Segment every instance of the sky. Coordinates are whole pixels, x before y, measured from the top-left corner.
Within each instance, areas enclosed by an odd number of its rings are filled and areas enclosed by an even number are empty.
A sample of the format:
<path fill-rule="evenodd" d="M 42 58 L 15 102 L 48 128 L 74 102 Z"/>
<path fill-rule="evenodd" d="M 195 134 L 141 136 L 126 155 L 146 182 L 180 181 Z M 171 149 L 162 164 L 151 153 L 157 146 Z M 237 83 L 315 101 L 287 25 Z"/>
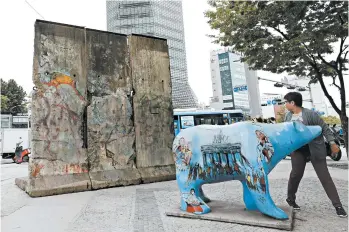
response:
<path fill-rule="evenodd" d="M 29 93 L 33 88 L 32 79 L 33 50 L 34 42 L 34 24 L 36 19 L 41 19 L 74 25 L 83 26 L 94 29 L 106 30 L 106 4 L 105 0 L 27 0 L 27 4 L 25 0 L 4 0 L 0 2 L 0 18 L 2 35 L 0 38 L 0 50 L 1 54 L 0 59 L 1 68 L 0 77 L 5 80 L 14 79 Z M 209 99 L 212 95 L 212 89 L 210 73 L 210 50 L 219 48 L 219 46 L 212 43 L 210 38 L 206 36 L 213 33 L 210 28 L 204 15 L 204 11 L 209 8 L 206 0 L 183 0 L 183 11 L 187 59 L 189 82 L 200 102 L 208 103 Z M 287 92 L 285 88 L 275 88 L 272 82 L 260 81 L 260 93 L 283 93 Z M 258 70 L 257 74 L 261 77 L 279 81 L 284 76 Z M 329 91 L 337 103 L 340 101 L 338 91 L 333 87 L 329 87 Z M 349 86 L 349 80 L 346 76 L 345 86 Z M 349 97 L 349 91 L 347 91 L 347 102 Z M 330 85 L 330 80 L 328 80 L 326 85 Z M 30 5 L 36 9 L 33 10 Z"/>

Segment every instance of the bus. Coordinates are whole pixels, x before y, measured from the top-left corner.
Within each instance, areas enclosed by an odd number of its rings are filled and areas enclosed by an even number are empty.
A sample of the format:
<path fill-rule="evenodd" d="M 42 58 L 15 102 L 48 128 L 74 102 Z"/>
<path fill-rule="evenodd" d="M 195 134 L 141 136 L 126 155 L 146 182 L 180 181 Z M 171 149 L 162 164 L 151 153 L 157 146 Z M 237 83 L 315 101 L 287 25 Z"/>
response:
<path fill-rule="evenodd" d="M 245 119 L 244 115 L 242 110 L 236 109 L 238 110 L 229 110 L 211 111 L 197 110 L 190 111 L 174 110 L 174 130 L 175 136 L 182 130 L 193 126 L 206 124 L 207 125 L 222 125 L 231 124 L 237 122 L 244 121 Z"/>

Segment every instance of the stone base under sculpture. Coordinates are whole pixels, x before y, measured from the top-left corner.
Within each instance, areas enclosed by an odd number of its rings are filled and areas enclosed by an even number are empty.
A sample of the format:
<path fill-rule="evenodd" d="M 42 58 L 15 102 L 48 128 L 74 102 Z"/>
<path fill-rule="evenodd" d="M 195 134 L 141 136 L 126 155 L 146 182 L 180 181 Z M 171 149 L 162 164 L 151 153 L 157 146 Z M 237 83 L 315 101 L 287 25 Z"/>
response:
<path fill-rule="evenodd" d="M 28 177 L 16 178 L 15 183 L 18 187 L 28 193 L 32 197 L 38 197 L 62 194 L 92 190 L 112 187 L 132 185 L 162 181 L 175 180 L 175 169 L 174 165 L 169 165 L 167 166 L 141 168 L 137 168 L 119 169 L 104 171 L 86 173 L 72 174 L 49 176 L 45 176 L 29 179 Z"/>
<path fill-rule="evenodd" d="M 289 216 L 289 220 L 278 220 L 267 216 L 257 211 L 246 211 L 244 205 L 224 201 L 212 200 L 208 204 L 212 211 L 212 212 L 206 214 L 198 215 L 180 210 L 179 207 L 174 208 L 166 212 L 167 217 L 168 216 L 180 217 L 184 218 L 197 219 L 214 221 L 246 225 L 279 229 L 284 230 L 292 231 L 293 220 L 294 218 L 293 212 L 293 208 L 286 206 L 279 207 L 284 210 L 287 215 Z M 172 204 L 176 206 L 178 204 Z"/>

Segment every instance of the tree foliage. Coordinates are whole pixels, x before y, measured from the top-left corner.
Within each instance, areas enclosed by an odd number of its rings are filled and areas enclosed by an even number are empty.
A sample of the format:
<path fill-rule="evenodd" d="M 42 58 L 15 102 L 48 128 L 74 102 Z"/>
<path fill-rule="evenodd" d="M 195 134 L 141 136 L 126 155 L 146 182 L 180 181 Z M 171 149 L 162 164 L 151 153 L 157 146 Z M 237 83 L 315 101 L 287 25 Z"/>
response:
<path fill-rule="evenodd" d="M 26 93 L 21 86 L 18 85 L 15 80 L 11 79 L 7 82 L 2 79 L 1 80 L 1 113 L 17 113 L 21 112 L 22 113 L 27 112 L 26 101 L 25 102 Z M 5 100 L 4 105 L 3 104 L 3 99 Z"/>
<path fill-rule="evenodd" d="M 323 116 L 322 118 L 326 124 L 333 125 L 340 125 L 341 123 L 340 119 L 338 117 L 332 116 Z"/>
<path fill-rule="evenodd" d="M 286 109 L 284 105 L 280 105 L 276 107 L 274 107 L 274 108 L 276 112 L 275 118 L 276 116 L 276 122 L 279 123 L 284 122 L 285 117 L 286 113 Z"/>
<path fill-rule="evenodd" d="M 7 106 L 8 102 L 8 98 L 6 96 L 2 95 L 1 96 L 1 109 L 5 109 L 9 106 Z"/>
<path fill-rule="evenodd" d="M 308 76 L 313 80 L 321 82 L 323 77 L 330 77 L 335 79 L 340 75 L 336 72 L 346 70 L 348 47 L 344 42 L 348 35 L 348 2 L 342 1 L 234 1 L 232 6 L 232 1 L 218 0 L 209 2 L 215 8 L 205 13 L 211 28 L 219 31 L 215 41 L 224 46 L 231 46 L 233 50 L 244 54 L 242 60 L 250 65 L 252 69 L 269 71 L 275 73 L 287 72 L 299 76 Z M 339 41 L 339 52 L 336 60 L 327 61 L 323 58 L 328 54 L 334 53 L 334 45 Z M 333 83 L 344 90 L 344 85 L 335 83 Z"/>
<path fill-rule="evenodd" d="M 319 82 L 325 94 L 335 111 L 339 114 L 344 130 L 344 135 L 347 136 L 347 127 L 348 118 L 346 114 L 346 99 L 343 72 L 347 70 L 348 61 L 347 57 L 349 50 L 346 41 L 348 34 L 348 1 L 238 1 L 216 0 L 208 2 L 213 8 L 205 13 L 211 28 L 217 30 L 218 34 L 214 36 L 215 42 L 225 46 L 229 46 L 234 51 L 243 54 L 242 61 L 248 63 L 252 69 L 269 71 L 275 73 L 281 73 L 286 72 L 292 75 L 310 78 L 310 82 Z M 332 78 L 333 85 L 337 87 L 340 93 L 341 102 L 340 107 L 336 105 L 332 97 L 328 92 L 324 82 L 324 78 Z M 332 60 L 327 59 L 329 55 L 334 56 Z"/>

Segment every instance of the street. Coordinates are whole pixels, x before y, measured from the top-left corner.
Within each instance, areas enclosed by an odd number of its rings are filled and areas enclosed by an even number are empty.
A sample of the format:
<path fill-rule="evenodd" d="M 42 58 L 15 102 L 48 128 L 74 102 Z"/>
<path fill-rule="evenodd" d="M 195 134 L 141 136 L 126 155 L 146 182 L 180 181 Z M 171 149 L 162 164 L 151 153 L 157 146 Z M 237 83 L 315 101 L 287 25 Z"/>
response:
<path fill-rule="evenodd" d="M 41 232 L 66 232 L 123 231 L 127 232 L 132 231 L 201 231 L 279 231 L 279 230 L 200 220 L 169 217 L 165 216 L 165 211 L 173 204 L 179 204 L 179 192 L 175 181 L 162 182 L 135 186 L 112 188 L 95 191 L 77 193 L 38 198 L 31 198 L 14 184 L 15 178 L 27 176 L 28 163 L 17 165 L 8 160 L 2 160 L 1 165 L 1 231 L 6 232 L 32 231 Z M 304 177 L 300 185 L 297 202 L 301 207 L 301 211 L 295 214 L 294 231 L 348 231 L 348 219 L 337 217 L 335 211 L 325 193 L 311 165 L 308 163 Z M 288 175 L 291 169 L 289 157 L 279 163 L 269 176 L 271 194 L 276 204 L 285 204 Z M 238 180 L 216 184 L 206 185 L 202 188 L 211 199 L 226 200 L 242 203 L 242 188 Z M 348 169 L 329 167 L 345 209 L 348 210 Z M 347 164 L 347 159 L 344 153 L 341 162 L 328 161 L 329 165 L 334 164 Z"/>

